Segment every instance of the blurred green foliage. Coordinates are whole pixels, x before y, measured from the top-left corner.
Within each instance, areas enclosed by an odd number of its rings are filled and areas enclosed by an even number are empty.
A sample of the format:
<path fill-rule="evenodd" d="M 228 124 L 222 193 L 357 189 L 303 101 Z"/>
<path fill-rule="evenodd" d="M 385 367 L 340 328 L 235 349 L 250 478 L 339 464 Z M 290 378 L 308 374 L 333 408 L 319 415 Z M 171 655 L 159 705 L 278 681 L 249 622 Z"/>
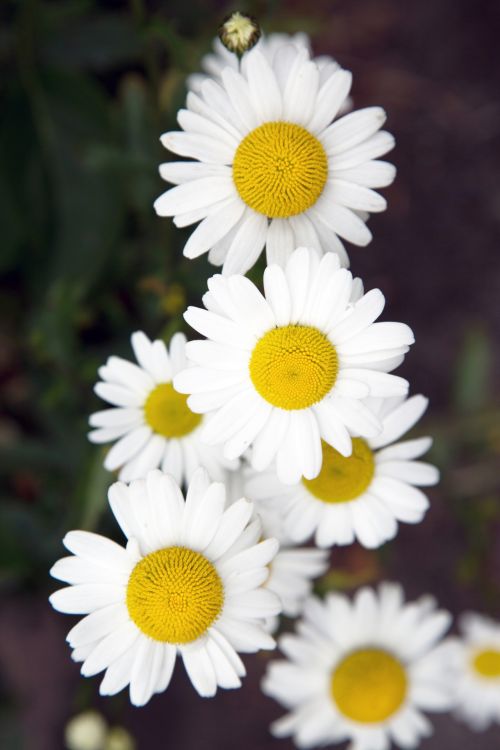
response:
<path fill-rule="evenodd" d="M 0 268 L 2 288 L 1 316 L 6 323 L 1 339 L 2 417 L 0 423 L 1 467 L 0 566 L 3 584 L 46 578 L 51 561 L 59 555 L 61 534 L 70 526 L 95 527 L 103 510 L 109 476 L 102 468 L 102 452 L 86 442 L 87 415 L 99 406 L 91 391 L 98 367 L 111 352 L 128 355 L 130 332 L 142 327 L 151 335 L 166 335 L 182 325 L 181 313 L 188 298 L 199 296 L 206 270 L 200 261 L 195 272 L 180 258 L 185 235 L 156 217 L 151 204 L 164 187 L 158 176 L 158 164 L 167 157 L 158 141 L 160 133 L 175 126 L 175 114 L 184 98 L 183 81 L 193 59 L 202 53 L 186 44 L 164 10 L 149 11 L 141 2 L 101 3 L 82 0 L 47 1 L 2 2 L 0 12 L 1 112 L 9 114 L 0 121 L 0 221 L 3 229 Z M 206 34 L 198 33 L 199 44 L 207 44 Z"/>

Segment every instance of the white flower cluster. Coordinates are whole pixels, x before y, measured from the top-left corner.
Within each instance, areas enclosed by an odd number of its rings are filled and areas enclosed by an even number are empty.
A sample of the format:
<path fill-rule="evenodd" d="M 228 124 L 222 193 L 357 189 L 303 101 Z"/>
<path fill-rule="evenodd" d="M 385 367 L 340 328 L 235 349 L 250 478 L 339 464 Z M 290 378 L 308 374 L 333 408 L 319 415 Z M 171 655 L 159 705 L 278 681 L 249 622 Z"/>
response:
<path fill-rule="evenodd" d="M 313 58 L 305 36 L 270 35 L 239 59 L 219 44 L 203 63 L 205 73 L 191 77 L 186 107 L 177 114 L 181 130 L 162 135 L 163 145 L 186 160 L 163 163 L 160 175 L 173 185 L 154 203 L 159 216 L 172 216 L 178 228 L 197 223 L 183 250 L 189 259 L 205 253 L 223 272 L 210 277 L 202 307 L 188 307 L 184 320 L 204 338 L 187 342 L 180 332 L 168 344 L 137 331 L 131 338 L 136 364 L 112 355 L 100 370 L 95 392 L 111 406 L 90 416 L 90 441 L 113 444 L 103 463 L 109 471 L 119 470 L 119 481 L 108 491 L 111 509 L 127 541 L 125 548 L 92 532 L 72 531 L 63 540 L 71 555 L 55 563 L 51 574 L 69 585 L 50 596 L 56 610 L 85 616 L 68 634 L 72 655 L 86 677 L 104 672 L 100 693 L 111 696 L 129 685 L 131 701 L 139 706 L 168 687 L 178 655 L 199 695 L 212 697 L 218 688 L 238 688 L 246 669 L 237 653 L 273 649 L 279 614 L 302 618 L 294 635 L 283 635 L 279 643 L 287 660 L 270 663 L 263 690 L 281 702 L 289 713 L 272 726 L 276 736 L 292 735 L 300 748 L 350 740 L 352 750 L 388 750 L 391 740 L 402 748 L 413 748 L 432 730 L 424 711 L 460 710 L 476 726 L 500 719 L 500 628 L 471 617 L 465 624 L 466 640 L 440 643 L 451 621 L 429 596 L 407 604 L 398 584 L 360 590 L 352 600 L 330 592 L 323 601 L 310 595 L 314 579 L 328 570 L 330 548 L 355 542 L 372 549 L 397 536 L 398 524 L 421 522 L 430 503 L 422 489 L 439 481 L 437 468 L 421 460 L 433 441 L 428 437 L 402 439 L 426 411 L 427 398 L 408 394 L 409 382 L 394 373 L 415 340 L 409 326 L 398 322 L 377 322 L 386 302 L 380 289 L 364 292 L 362 281 L 351 274 L 343 239 L 355 245 L 369 244 L 368 214 L 385 210 L 386 202 L 376 190 L 392 183 L 395 167 L 379 159 L 395 145 L 392 135 L 381 130 L 386 114 L 378 106 L 348 113 L 351 75 L 330 58 Z M 266 249 L 262 289 L 244 276 Z M 298 547 L 313 537 L 316 547 Z"/>

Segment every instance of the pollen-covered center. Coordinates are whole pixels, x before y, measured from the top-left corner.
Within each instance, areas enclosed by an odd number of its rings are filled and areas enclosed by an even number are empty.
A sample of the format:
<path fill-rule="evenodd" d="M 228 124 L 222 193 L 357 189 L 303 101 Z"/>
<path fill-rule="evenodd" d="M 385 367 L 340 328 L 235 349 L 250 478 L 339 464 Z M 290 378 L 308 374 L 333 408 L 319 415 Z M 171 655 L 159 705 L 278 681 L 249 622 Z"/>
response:
<path fill-rule="evenodd" d="M 315 327 L 299 325 L 288 325 L 269 330 L 257 343 L 250 358 L 249 369 L 252 382 L 259 394 L 272 405 L 287 410 L 300 410 L 308 407 L 324 398 L 334 384 L 338 370 L 338 360 L 335 348 L 324 334 Z"/>
<path fill-rule="evenodd" d="M 473 662 L 473 666 L 475 670 L 481 677 L 490 678 L 500 678 L 500 651 L 495 649 L 488 649 L 486 650 L 481 650 L 474 655 Z"/>
<path fill-rule="evenodd" d="M 164 383 L 155 387 L 148 396 L 144 406 L 144 414 L 146 422 L 154 432 L 168 438 L 175 438 L 182 437 L 192 432 L 201 422 L 202 416 L 191 411 L 187 404 L 187 396 L 176 391 L 171 383 Z"/>
<path fill-rule="evenodd" d="M 328 160 L 322 144 L 302 126 L 290 122 L 277 121 L 264 123 L 249 133 L 240 144 L 236 152 L 233 163 L 233 179 L 240 197 L 252 209 L 271 218 L 285 218 L 302 213 L 314 204 L 322 192 L 328 175 Z"/>
<path fill-rule="evenodd" d="M 326 503 L 339 503 L 348 502 L 360 496 L 369 486 L 373 478 L 375 467 L 373 453 L 366 441 L 360 438 L 353 438 L 352 443 L 352 453 L 350 457 L 345 457 L 322 440 L 323 460 L 322 467 L 318 476 L 313 479 L 302 479 L 304 486 L 314 497 Z"/>
<path fill-rule="evenodd" d="M 158 550 L 148 555 L 139 562 L 132 571 L 127 587 L 126 602 L 131 619 L 144 634 L 157 641 L 181 644 L 188 643 L 195 640 L 205 632 L 220 614 L 224 599 L 223 584 L 213 564 L 201 554 L 185 547 L 174 546 Z"/>
<path fill-rule="evenodd" d="M 353 721 L 363 723 L 377 723 L 385 721 L 401 707 L 407 692 L 407 678 L 405 670 L 401 662 L 389 653 L 381 649 L 369 648 L 355 651 L 346 656 L 333 671 L 331 678 L 331 695 L 336 705 L 342 714 Z"/>

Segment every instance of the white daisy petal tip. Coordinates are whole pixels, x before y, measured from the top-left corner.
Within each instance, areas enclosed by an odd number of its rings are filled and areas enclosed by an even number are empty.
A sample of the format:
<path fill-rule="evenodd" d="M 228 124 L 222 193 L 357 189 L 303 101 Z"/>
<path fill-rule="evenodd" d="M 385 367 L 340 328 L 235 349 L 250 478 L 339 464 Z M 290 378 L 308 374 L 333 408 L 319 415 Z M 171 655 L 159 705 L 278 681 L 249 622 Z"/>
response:
<path fill-rule="evenodd" d="M 81 674 L 88 677 L 104 671 L 101 694 L 113 694 L 129 685 L 131 703 L 144 706 L 155 692 L 163 692 L 170 681 L 176 652 L 180 652 L 195 689 L 203 696 L 212 696 L 219 688 L 238 688 L 245 671 L 236 651 L 269 648 L 275 644 L 259 624 L 263 618 L 280 613 L 282 605 L 276 594 L 264 588 L 265 576 L 260 575 L 260 569 L 272 560 L 278 549 L 277 539 L 267 539 L 257 545 L 259 530 L 251 520 L 251 503 L 243 498 L 226 511 L 224 485 L 211 481 L 202 467 L 194 474 L 185 500 L 173 479 L 159 470 L 151 470 L 145 478 L 126 485 L 118 481 L 110 489 L 110 501 L 120 525 L 130 533 L 126 549 L 103 537 L 87 532 L 69 532 L 64 539 L 66 546 L 76 554 L 55 564 L 52 571 L 62 578 L 77 578 L 78 582 L 53 593 L 48 601 L 59 611 L 85 616 L 67 635 L 74 661 L 82 661 Z M 235 588 L 233 583 L 235 570 L 246 584 Z"/>
<path fill-rule="evenodd" d="M 444 633 L 433 624 L 440 613 L 421 607 L 418 602 L 408 604 L 393 595 L 393 588 L 380 586 L 379 590 L 365 589 L 352 600 L 341 594 L 329 595 L 323 602 L 311 597 L 305 604 L 302 621 L 298 623 L 296 635 L 285 635 L 280 638 L 279 645 L 285 655 L 285 660 L 270 662 L 262 684 L 263 692 L 291 711 L 272 725 L 272 733 L 281 737 L 291 736 L 298 746 L 312 746 L 349 741 L 355 744 L 362 735 L 365 747 L 388 747 L 392 739 L 411 735 L 414 746 L 429 733 L 429 724 L 421 711 L 441 711 L 445 705 L 449 706 L 449 688 L 446 677 L 446 660 L 443 649 L 437 644 Z"/>

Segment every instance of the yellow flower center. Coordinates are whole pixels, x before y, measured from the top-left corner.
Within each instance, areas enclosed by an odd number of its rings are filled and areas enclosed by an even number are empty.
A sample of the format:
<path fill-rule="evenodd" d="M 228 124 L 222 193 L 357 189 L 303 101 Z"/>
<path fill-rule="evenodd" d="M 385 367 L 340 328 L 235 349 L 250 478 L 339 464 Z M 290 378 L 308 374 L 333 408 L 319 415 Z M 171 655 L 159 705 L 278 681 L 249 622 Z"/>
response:
<path fill-rule="evenodd" d="M 240 197 L 252 209 L 271 218 L 285 218 L 302 213 L 312 206 L 321 194 L 328 176 L 328 160 L 323 147 L 319 141 L 303 127 L 289 122 L 277 121 L 266 123 L 254 129 L 242 140 L 235 154 L 233 165 L 233 179 Z"/>
<path fill-rule="evenodd" d="M 377 723 L 385 721 L 401 707 L 407 692 L 407 679 L 405 670 L 400 661 L 386 651 L 375 648 L 356 650 L 345 657 L 334 670 L 331 679 L 331 695 L 340 712 L 349 719 L 362 723 Z"/>
<path fill-rule="evenodd" d="M 181 644 L 188 643 L 195 640 L 205 632 L 220 614 L 224 599 L 224 592 L 222 582 L 213 564 L 206 559 L 203 555 L 188 548 L 174 546 L 158 550 L 148 555 L 139 562 L 132 571 L 127 587 L 126 602 L 131 619 L 144 634 L 157 641 Z"/>
<path fill-rule="evenodd" d="M 302 479 L 303 484 L 314 497 L 326 503 L 339 503 L 348 502 L 358 497 L 367 489 L 371 482 L 374 474 L 375 464 L 372 451 L 364 440 L 360 438 L 353 438 L 352 443 L 352 456 L 344 457 L 330 445 L 322 441 L 323 457 L 322 467 L 319 475 L 312 480 Z"/>
<path fill-rule="evenodd" d="M 201 422 L 202 416 L 191 411 L 187 404 L 187 396 L 176 391 L 171 383 L 164 383 L 155 387 L 148 396 L 144 406 L 145 420 L 154 432 L 167 438 L 176 438 L 184 436 L 192 432 Z"/>
<path fill-rule="evenodd" d="M 335 348 L 324 334 L 314 327 L 299 325 L 289 325 L 269 330 L 257 343 L 250 358 L 249 369 L 252 382 L 259 394 L 272 405 L 287 410 L 297 410 L 306 408 L 324 398 L 333 386 L 338 372 L 338 360 Z"/>
<path fill-rule="evenodd" d="M 486 649 L 488 650 L 483 650 L 476 653 L 473 659 L 473 666 L 476 672 L 481 676 L 487 678 L 500 678 L 500 651 L 492 649 Z"/>

